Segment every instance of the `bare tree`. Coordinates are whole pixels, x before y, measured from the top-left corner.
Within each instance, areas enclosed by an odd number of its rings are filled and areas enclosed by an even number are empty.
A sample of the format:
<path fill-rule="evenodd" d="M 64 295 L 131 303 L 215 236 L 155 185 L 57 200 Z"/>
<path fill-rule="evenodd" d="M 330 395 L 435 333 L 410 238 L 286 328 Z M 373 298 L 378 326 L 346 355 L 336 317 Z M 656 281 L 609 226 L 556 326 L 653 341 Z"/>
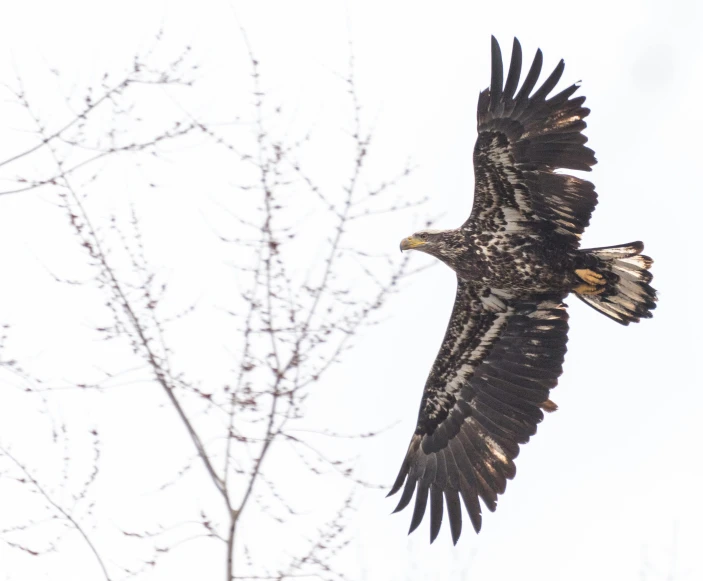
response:
<path fill-rule="evenodd" d="M 287 135 L 285 112 L 263 87 L 260 65 L 244 35 L 250 70 L 251 111 L 240 113 L 236 124 L 215 123 L 182 104 L 200 80 L 189 50 L 163 65 L 154 64 L 154 50 L 137 58 L 119 79 L 109 74 L 79 98 L 72 94 L 67 102 L 74 115 L 63 122 L 46 121 L 19 79 L 12 90 L 15 102 L 34 126 L 34 143 L 0 163 L 6 185 L 0 195 L 35 195 L 40 191 L 60 208 L 86 266 L 79 278 L 66 274 L 64 264 L 46 265 L 55 283 L 80 291 L 100 292 L 102 309 L 85 316 L 103 320 L 93 328 L 106 350 L 130 346 L 133 367 L 101 370 L 102 378 L 78 379 L 59 386 L 43 380 L 41 370 L 12 360 L 4 335 L 0 352 L 5 381 L 35 399 L 52 429 L 51 447 L 62 450 L 62 475 L 51 477 L 21 457 L 10 441 L 13 435 L 0 432 L 0 480 L 8 480 L 41 505 L 25 519 L 0 530 L 0 539 L 9 547 L 37 557 L 56 550 L 69 534 L 83 541 L 106 580 L 131 577 L 157 565 L 158 560 L 189 540 L 205 538 L 221 544 L 227 578 L 277 579 L 306 576 L 328 579 L 347 578 L 335 565 L 335 557 L 351 541 L 346 525 L 353 509 L 354 487 L 367 484 L 355 475 L 354 462 L 319 440 L 345 437 L 330 426 L 306 431 L 307 397 L 325 387 L 325 378 L 365 327 L 374 323 L 389 296 L 409 273 L 406 263 L 364 247 L 359 235 L 374 216 L 414 206 L 422 200 L 405 201 L 392 191 L 412 169 L 407 165 L 390 178 L 373 185 L 366 174 L 373 141 L 357 97 L 353 59 L 341 81 L 350 103 L 346 175 L 337 185 L 319 184 L 307 149 L 315 134 Z M 181 363 L 191 346 L 210 341 L 217 350 L 219 337 L 193 333 L 189 343 L 174 339 L 203 306 L 199 304 L 176 304 L 168 278 L 150 259 L 150 236 L 134 204 L 125 212 L 101 213 L 91 201 L 109 189 L 106 179 L 116 164 L 145 165 L 179 147 L 184 171 L 197 172 L 182 151 L 207 151 L 226 160 L 238 176 L 210 229 L 229 252 L 230 300 L 219 312 L 232 321 L 226 347 L 230 355 L 230 375 L 211 381 L 209 371 Z M 138 557 L 111 554 L 93 538 L 105 536 L 94 514 L 96 503 L 109 501 L 93 491 L 106 470 L 99 425 L 83 433 L 53 418 L 56 401 L 103 392 L 129 373 L 157 389 L 191 442 L 191 450 L 182 450 L 182 469 L 174 476 L 163 476 L 162 490 L 177 488 L 188 472 L 206 474 L 207 497 L 219 497 L 218 508 L 203 508 L 196 522 L 182 523 L 187 531 L 175 539 L 169 526 L 120 531 L 126 539 L 150 547 Z M 296 479 L 316 479 L 330 474 L 340 482 L 337 507 L 302 535 L 265 564 L 250 545 L 242 515 L 253 511 L 294 532 L 300 521 L 281 462 L 297 462 Z M 175 116 L 145 122 L 145 102 L 152 111 L 163 106 Z M 149 405 L 126 391 L 129 407 Z M 79 353 L 74 363 L 76 377 L 84 373 Z M 196 192 L 190 202 L 195 216 L 200 211 Z"/>

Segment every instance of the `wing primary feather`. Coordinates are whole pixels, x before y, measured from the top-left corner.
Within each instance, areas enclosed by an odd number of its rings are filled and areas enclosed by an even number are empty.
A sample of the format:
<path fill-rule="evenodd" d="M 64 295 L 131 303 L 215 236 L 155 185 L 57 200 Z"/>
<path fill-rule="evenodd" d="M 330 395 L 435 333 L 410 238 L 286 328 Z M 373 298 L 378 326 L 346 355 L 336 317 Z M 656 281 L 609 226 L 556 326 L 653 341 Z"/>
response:
<path fill-rule="evenodd" d="M 446 465 L 447 475 L 447 480 L 445 488 L 458 490 L 459 486 L 459 476 L 460 470 L 454 456 L 451 446 L 448 445 L 443 451 L 443 453 Z"/>
<path fill-rule="evenodd" d="M 541 70 L 543 59 L 542 51 L 538 48 L 536 54 L 530 69 L 521 89 L 516 97 L 516 101 L 528 98 L 530 93 L 534 87 L 539 77 Z"/>
<path fill-rule="evenodd" d="M 466 479 L 469 483 L 473 483 L 473 469 L 469 458 L 464 446 L 459 438 L 455 438 L 450 444 L 449 448 L 451 451 L 460 475 L 464 475 Z"/>
<path fill-rule="evenodd" d="M 433 483 L 441 489 L 446 488 L 448 479 L 446 459 L 445 450 L 443 449 L 436 453 L 435 454 L 437 458 L 437 463 L 436 461 L 437 469 L 435 475 L 433 479 Z"/>
<path fill-rule="evenodd" d="M 405 487 L 397 505 L 393 512 L 393 514 L 398 512 L 404 509 L 409 503 L 412 498 L 414 491 L 415 493 L 416 481 L 414 478 L 408 477 L 408 480 L 406 482 Z"/>
<path fill-rule="evenodd" d="M 579 84 L 573 84 L 565 89 L 559 93 L 550 98 L 547 103 L 551 105 L 555 105 L 561 103 L 565 101 L 579 88 Z M 583 128 L 579 127 L 579 131 Z"/>
<path fill-rule="evenodd" d="M 407 475 L 408 475 L 410 464 L 408 457 L 406 456 L 404 460 L 398 475 L 391 489 L 387 495 L 387 497 L 391 496 L 398 492 L 398 491 L 403 484 Z"/>
<path fill-rule="evenodd" d="M 461 534 L 462 526 L 461 503 L 460 505 L 459 494 L 457 490 L 450 489 L 444 492 L 445 496 L 450 528 L 453 544 L 456 545 Z"/>
<path fill-rule="evenodd" d="M 502 472 L 494 466 L 495 460 L 490 452 L 487 450 L 485 440 L 486 434 L 479 434 L 477 430 L 468 430 L 467 438 L 474 451 L 473 457 L 476 469 L 475 471 L 479 488 L 479 494 L 484 501 L 491 512 L 495 511 L 499 494 L 504 494 L 506 487 L 506 479 Z"/>
<path fill-rule="evenodd" d="M 462 475 L 462 485 L 460 489 L 460 493 L 474 529 L 476 533 L 480 532 L 482 523 L 481 508 L 478 499 L 477 491 L 475 486 L 472 487 Z"/>
<path fill-rule="evenodd" d="M 472 460 L 471 464 L 473 469 L 472 472 L 476 486 L 476 490 L 483 500 L 487 507 L 492 513 L 495 509 L 497 500 L 496 490 L 500 488 L 500 483 L 495 481 L 486 464 L 481 453 L 471 441 L 469 436 L 466 432 L 473 433 L 472 428 L 459 433 L 458 438 L 463 446 L 469 459 Z"/>
<path fill-rule="evenodd" d="M 490 110 L 494 110 L 497 106 L 501 98 L 503 85 L 503 66 L 501 50 L 496 38 L 492 35 L 491 40 L 492 70 L 491 73 L 490 98 Z"/>
<path fill-rule="evenodd" d="M 425 482 L 429 484 L 435 481 L 436 476 L 438 468 L 438 461 L 437 454 L 432 453 L 426 456 L 425 468 L 423 472 L 420 476 L 420 480 Z"/>
<path fill-rule="evenodd" d="M 505 86 L 503 92 L 505 100 L 512 100 L 513 97 L 519 83 L 522 65 L 522 55 L 521 46 L 517 38 L 514 38 L 511 61 Z"/>
<path fill-rule="evenodd" d="M 459 470 L 459 489 L 474 529 L 479 532 L 481 525 L 481 511 L 478 499 L 478 483 L 472 465 L 465 447 L 459 438 L 455 438 L 450 444 L 450 448 Z"/>
<path fill-rule="evenodd" d="M 551 74 L 539 89 L 535 93 L 532 97 L 535 101 L 539 101 L 544 100 L 547 96 L 554 88 L 562 76 L 565 66 L 564 60 L 562 59 Z"/>
<path fill-rule="evenodd" d="M 426 508 L 427 500 L 428 498 L 429 486 L 426 482 L 421 480 L 418 484 L 417 490 L 414 510 L 408 534 L 412 533 L 419 525 L 423 519 Z"/>
<path fill-rule="evenodd" d="M 433 483 L 430 488 L 430 545 L 438 536 L 443 518 L 443 494 L 441 489 Z"/>

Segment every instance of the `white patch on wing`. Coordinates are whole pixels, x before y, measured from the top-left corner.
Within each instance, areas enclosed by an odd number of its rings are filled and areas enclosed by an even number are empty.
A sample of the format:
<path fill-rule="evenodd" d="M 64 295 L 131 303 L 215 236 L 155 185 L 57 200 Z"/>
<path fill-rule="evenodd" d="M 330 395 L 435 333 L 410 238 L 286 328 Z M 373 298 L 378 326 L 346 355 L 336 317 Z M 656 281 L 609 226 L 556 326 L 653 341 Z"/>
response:
<path fill-rule="evenodd" d="M 488 148 L 488 155 L 495 168 L 500 172 L 501 179 L 505 180 L 513 186 L 514 201 L 518 208 L 502 206 L 501 210 L 506 221 L 506 232 L 520 232 L 525 230 L 524 225 L 520 223 L 528 215 L 532 212 L 529 196 L 524 193 L 521 180 L 518 178 L 514 164 L 515 163 L 509 148 L 499 143 L 498 138 L 495 137 Z M 494 201 L 500 199 L 500 195 L 491 188 L 492 197 Z"/>
<path fill-rule="evenodd" d="M 464 340 L 469 332 L 473 329 L 475 325 L 474 321 L 471 321 L 465 325 L 464 324 L 460 334 L 456 338 L 454 342 L 450 353 L 450 357 L 454 356 L 463 343 Z"/>
<path fill-rule="evenodd" d="M 622 262 L 637 267 L 644 269 L 651 267 L 651 263 L 648 259 L 641 255 L 637 255 L 629 257 L 618 259 L 617 263 L 618 262 Z"/>
<path fill-rule="evenodd" d="M 509 180 L 516 187 L 514 188 L 515 196 L 515 200 L 521 212 L 524 214 L 530 213 L 532 210 L 530 202 L 529 197 L 523 194 L 522 188 L 518 187 L 519 181 L 515 179 L 510 173 L 509 175 Z M 510 179 L 512 177 L 514 179 Z"/>
<path fill-rule="evenodd" d="M 483 434 L 483 438 L 490 450 L 501 462 L 505 464 L 509 464 L 510 460 L 505 453 L 502 447 L 492 438 L 488 434 Z"/>
<path fill-rule="evenodd" d="M 481 297 L 480 299 L 485 309 L 491 312 L 506 312 L 506 304 L 498 297 L 492 293 L 487 297 Z"/>
<path fill-rule="evenodd" d="M 491 347 L 502 330 L 508 317 L 512 314 L 513 309 L 511 308 L 497 316 L 481 338 L 479 344 L 468 354 L 468 360 L 452 373 L 452 378 L 446 384 L 445 392 L 449 394 L 454 393 L 460 389 L 464 384 L 466 380 L 473 372 L 477 364 L 481 362 L 489 348 Z M 454 346 L 461 344 L 458 340 Z M 466 325 L 467 330 L 471 325 Z"/>
<path fill-rule="evenodd" d="M 511 233 L 521 232 L 525 230 L 523 223 L 524 219 L 524 215 L 514 208 L 508 207 L 503 207 L 501 210 L 506 222 L 505 227 L 505 231 Z"/>
<path fill-rule="evenodd" d="M 508 317 L 512 314 L 513 310 L 511 307 L 506 312 L 499 314 L 493 322 L 491 326 L 482 337 L 480 343 L 472 353 L 471 358 L 475 360 L 483 355 L 488 347 L 492 345 L 494 341 L 498 336 L 504 325 Z"/>
<path fill-rule="evenodd" d="M 479 435 L 482 441 L 493 455 L 504 464 L 509 464 L 511 460 L 505 453 L 503 449 L 483 428 L 475 419 L 470 416 L 464 422 Z M 495 474 L 496 470 L 490 462 L 484 464 L 484 467 Z M 474 401 L 470 405 L 475 409 Z"/>
<path fill-rule="evenodd" d="M 514 298 L 514 294 L 508 291 L 500 289 L 491 288 L 491 293 L 501 298 L 502 299 L 510 299 Z"/>
<path fill-rule="evenodd" d="M 559 129 L 568 127 L 581 120 L 583 118 L 578 115 L 572 115 L 574 116 L 564 117 L 557 119 L 551 118 L 548 123 L 539 124 L 536 128 L 531 131 L 527 131 L 522 135 L 521 139 L 529 139 L 549 133 L 555 132 Z"/>

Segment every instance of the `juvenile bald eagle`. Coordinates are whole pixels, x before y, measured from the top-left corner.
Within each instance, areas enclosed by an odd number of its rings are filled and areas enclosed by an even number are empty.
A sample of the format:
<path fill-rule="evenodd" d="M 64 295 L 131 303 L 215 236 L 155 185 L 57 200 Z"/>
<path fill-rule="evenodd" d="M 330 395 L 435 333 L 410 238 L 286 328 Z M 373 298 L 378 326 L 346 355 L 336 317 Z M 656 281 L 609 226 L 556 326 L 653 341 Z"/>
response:
<path fill-rule="evenodd" d="M 542 68 L 542 54 L 539 49 L 519 91 L 523 52 L 516 38 L 505 85 L 501 50 L 493 37 L 491 85 L 479 95 L 477 116 L 478 136 L 474 151 L 475 192 L 472 214 L 460 228 L 442 231 L 422 230 L 402 240 L 400 250 L 415 249 L 435 256 L 454 270 L 458 280 L 455 304 L 441 348 L 427 380 L 421 402 L 418 421 L 405 458 L 389 496 L 404 488 L 395 512 L 404 509 L 415 495 L 410 533 L 421 523 L 429 497 L 431 543 L 440 531 L 445 502 L 453 541 L 457 543 L 462 527 L 461 497 L 475 531 L 481 530 L 480 497 L 489 511 L 495 511 L 497 498 L 516 473 L 514 460 L 543 418 L 543 412 L 557 410 L 549 395 L 562 371 L 568 329 L 565 297 L 571 292 L 596 310 L 624 325 L 652 316 L 657 294 L 650 285 L 652 260 L 642 254 L 642 242 L 592 249 L 579 249 L 580 239 L 598 199 L 592 183 L 554 170 L 561 168 L 587 171 L 597 162 L 582 133 L 589 110 L 583 106 L 585 97 L 570 98 L 579 87 L 574 84 L 548 99 L 564 70 L 563 59 L 539 89 L 533 92 Z"/>

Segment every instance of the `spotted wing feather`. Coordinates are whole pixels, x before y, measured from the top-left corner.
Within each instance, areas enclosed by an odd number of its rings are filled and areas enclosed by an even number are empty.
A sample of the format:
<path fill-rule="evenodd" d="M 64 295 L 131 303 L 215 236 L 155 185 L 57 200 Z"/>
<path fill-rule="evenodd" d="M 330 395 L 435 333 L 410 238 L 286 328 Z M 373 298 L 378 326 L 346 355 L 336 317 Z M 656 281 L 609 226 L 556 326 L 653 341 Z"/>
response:
<path fill-rule="evenodd" d="M 431 541 L 437 537 L 443 518 L 445 504 L 453 541 L 457 543 L 462 527 L 461 497 L 474 529 L 478 532 L 481 527 L 480 497 L 490 511 L 495 510 L 498 495 L 505 491 L 506 481 L 515 476 L 514 460 L 519 451 L 519 444 L 527 443 L 543 417 L 542 409 L 561 372 L 567 338 L 567 314 L 560 296 L 542 296 L 530 299 L 516 300 L 491 295 L 490 289 L 477 289 L 460 280 L 453 312 L 443 342 L 424 389 L 416 430 L 390 495 L 403 489 L 396 512 L 406 507 L 415 496 L 410 532 L 420 525 L 429 501 Z"/>
<path fill-rule="evenodd" d="M 480 94 L 477 113 L 478 135 L 474 151 L 475 190 L 473 210 L 464 227 L 480 233 L 520 232 L 553 244 L 576 248 L 597 202 L 597 196 L 593 184 L 579 178 L 553 171 L 562 168 L 588 171 L 596 162 L 593 151 L 585 146 L 587 139 L 582 133 L 589 110 L 583 106 L 586 97 L 570 98 L 579 87 L 573 84 L 551 98 L 547 98 L 562 76 L 565 64 L 562 60 L 542 85 L 533 92 L 540 74 L 543 60 L 542 53 L 538 51 L 522 86 L 517 93 L 522 64 L 522 48 L 515 38 L 506 83 L 503 87 L 503 67 L 501 51 L 496 39 L 492 37 L 492 63 L 491 86 Z"/>

